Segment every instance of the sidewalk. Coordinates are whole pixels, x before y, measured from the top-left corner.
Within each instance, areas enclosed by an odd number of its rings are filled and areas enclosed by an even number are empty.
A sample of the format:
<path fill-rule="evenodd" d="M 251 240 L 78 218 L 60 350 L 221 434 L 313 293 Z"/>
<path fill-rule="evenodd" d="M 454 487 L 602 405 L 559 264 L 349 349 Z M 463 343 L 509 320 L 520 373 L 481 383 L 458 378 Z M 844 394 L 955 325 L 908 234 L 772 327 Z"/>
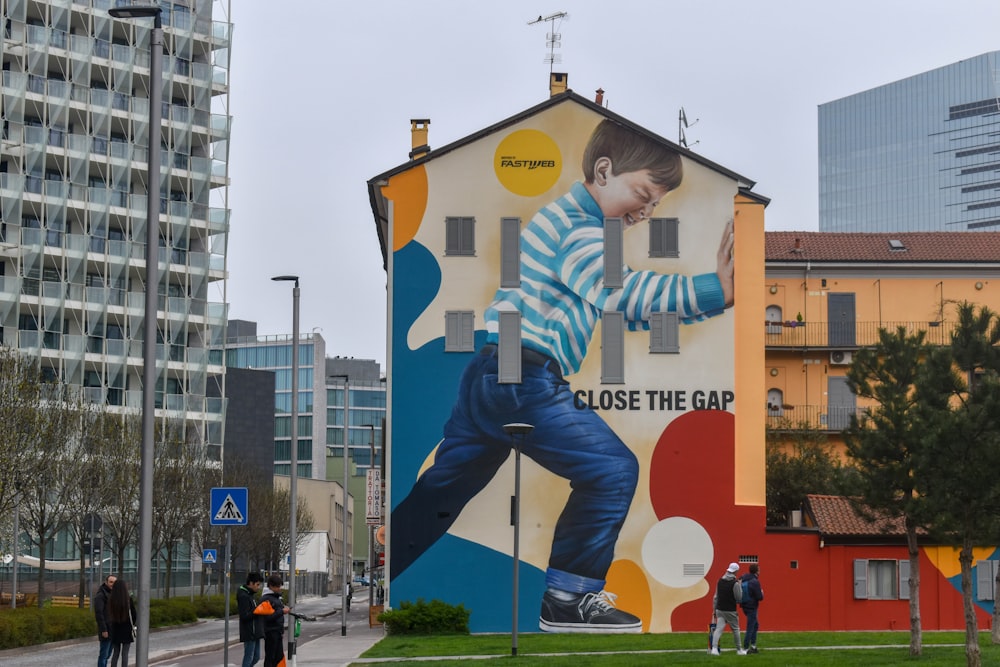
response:
<path fill-rule="evenodd" d="M 350 619 L 346 637 L 341 635 L 341 626 L 317 638 L 309 639 L 302 637 L 297 647 L 296 665 L 327 665 L 333 667 L 347 666 L 384 636 L 384 629 L 380 626 L 369 628 L 366 613 L 362 623 L 355 618 Z M 215 620 L 204 623 L 215 628 L 194 633 L 172 632 L 155 633 L 151 635 L 149 659 L 150 665 L 176 659 L 181 656 L 212 650 L 221 650 L 224 646 L 222 621 Z M 296 612 L 319 618 L 327 618 L 340 613 L 341 605 L 339 596 L 299 598 L 296 602 Z M 230 664 L 238 664 L 242 654 L 242 647 L 238 640 L 238 625 L 231 620 L 229 658 Z M 367 610 L 367 597 L 356 595 L 354 604 Z"/>
<path fill-rule="evenodd" d="M 357 662 L 358 657 L 378 641 L 384 637 L 383 627 L 368 628 L 366 623 L 364 627 L 353 627 L 349 629 L 346 636 L 341 636 L 339 631 L 318 638 L 298 646 L 296 658 L 296 667 L 310 666 L 345 667 L 353 662 Z"/>

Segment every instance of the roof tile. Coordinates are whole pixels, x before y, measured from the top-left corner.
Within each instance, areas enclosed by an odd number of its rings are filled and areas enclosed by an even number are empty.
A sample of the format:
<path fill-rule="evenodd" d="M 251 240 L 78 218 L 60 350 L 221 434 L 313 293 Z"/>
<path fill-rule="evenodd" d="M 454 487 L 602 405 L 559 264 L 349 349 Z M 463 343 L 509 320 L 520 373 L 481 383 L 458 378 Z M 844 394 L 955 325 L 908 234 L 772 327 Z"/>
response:
<path fill-rule="evenodd" d="M 860 233 L 806 232 L 783 231 L 765 233 L 765 256 L 767 262 L 786 262 L 807 261 L 901 263 L 926 262 L 963 262 L 967 263 L 1000 262 L 1000 232 L 916 232 Z M 904 249 L 898 250 L 892 248 L 889 241 L 899 241 Z"/>

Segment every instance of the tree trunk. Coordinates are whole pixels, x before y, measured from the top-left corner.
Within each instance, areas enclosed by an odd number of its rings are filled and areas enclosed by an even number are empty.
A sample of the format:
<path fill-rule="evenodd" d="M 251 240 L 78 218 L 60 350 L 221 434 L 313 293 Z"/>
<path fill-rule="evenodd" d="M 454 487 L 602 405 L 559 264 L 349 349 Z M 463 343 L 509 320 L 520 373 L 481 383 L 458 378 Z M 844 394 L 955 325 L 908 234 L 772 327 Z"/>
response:
<path fill-rule="evenodd" d="M 1000 569 L 998 569 L 996 579 L 994 583 L 994 599 L 991 634 L 991 639 L 993 644 L 1000 644 L 1000 600 L 997 599 L 1000 594 Z"/>
<path fill-rule="evenodd" d="M 908 582 L 909 588 L 910 634 L 910 656 L 920 656 L 922 652 L 922 630 L 919 593 L 920 589 L 919 546 L 915 527 L 907 526 L 907 541 L 910 565 Z"/>
<path fill-rule="evenodd" d="M 88 594 L 86 582 L 87 577 L 86 560 L 86 555 L 81 545 L 80 555 L 79 594 L 78 592 L 79 602 L 79 607 L 84 609 L 84 601 L 87 594 Z"/>
<path fill-rule="evenodd" d="M 978 627 L 975 607 L 972 597 L 972 576 L 973 546 L 968 538 L 964 538 L 959 557 L 961 569 L 961 584 L 965 617 L 967 667 L 981 667 L 981 654 L 978 641 Z"/>
<path fill-rule="evenodd" d="M 44 538 L 44 533 L 40 536 L 39 543 L 39 566 L 37 590 L 38 594 L 38 598 L 37 602 L 40 609 L 43 605 L 45 590 L 45 576 L 47 540 Z"/>
<path fill-rule="evenodd" d="M 164 599 L 169 599 L 171 595 L 171 578 L 173 563 L 173 557 L 174 543 L 172 542 L 167 545 L 165 552 L 165 571 L 164 594 Z"/>

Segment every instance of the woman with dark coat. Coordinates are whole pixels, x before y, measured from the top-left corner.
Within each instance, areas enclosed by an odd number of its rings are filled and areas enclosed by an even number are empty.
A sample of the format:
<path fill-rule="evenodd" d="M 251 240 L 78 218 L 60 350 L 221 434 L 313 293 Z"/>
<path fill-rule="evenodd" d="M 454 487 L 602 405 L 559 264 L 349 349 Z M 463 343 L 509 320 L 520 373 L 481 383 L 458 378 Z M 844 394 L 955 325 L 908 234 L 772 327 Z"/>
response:
<path fill-rule="evenodd" d="M 112 645 L 112 667 L 119 667 L 119 656 L 121 656 L 121 667 L 127 667 L 130 647 L 135 640 L 134 631 L 137 620 L 137 615 L 134 603 L 130 597 L 126 583 L 122 579 L 118 579 L 112 588 L 107 606 L 110 623 L 110 637 Z"/>

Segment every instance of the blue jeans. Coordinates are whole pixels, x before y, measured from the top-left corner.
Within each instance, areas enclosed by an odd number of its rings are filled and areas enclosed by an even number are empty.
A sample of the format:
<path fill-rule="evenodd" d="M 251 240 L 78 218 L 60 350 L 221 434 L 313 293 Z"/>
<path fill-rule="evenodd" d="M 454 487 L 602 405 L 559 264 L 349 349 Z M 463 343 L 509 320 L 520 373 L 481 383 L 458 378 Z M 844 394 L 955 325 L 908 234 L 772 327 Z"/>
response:
<path fill-rule="evenodd" d="M 757 635 L 759 626 L 758 619 L 758 608 L 752 608 L 742 607 L 747 620 L 746 625 L 746 630 L 743 641 L 743 647 L 748 648 L 756 645 Z"/>
<path fill-rule="evenodd" d="M 100 645 L 98 661 L 98 667 L 106 667 L 110 658 L 112 650 L 112 645 L 110 636 L 107 638 L 99 638 Z"/>
<path fill-rule="evenodd" d="M 505 423 L 522 422 L 534 425 L 534 430 L 520 442 L 521 452 L 549 471 L 569 480 L 572 491 L 555 527 L 547 574 L 547 586 L 580 593 L 601 589 L 613 559 L 615 545 L 633 497 L 638 477 L 638 463 L 635 456 L 595 411 L 575 403 L 572 390 L 552 362 L 542 365 L 523 363 L 521 384 L 499 384 L 495 352 L 476 354 L 462 373 L 457 399 L 433 464 L 418 480 L 408 495 L 393 512 L 393 570 L 397 576 L 448 530 L 469 500 L 485 487 L 511 453 L 512 441 L 502 428 Z"/>
<path fill-rule="evenodd" d="M 242 667 L 251 667 L 260 660 L 260 639 L 253 639 L 255 640 L 244 641 L 244 654 L 242 662 Z"/>

